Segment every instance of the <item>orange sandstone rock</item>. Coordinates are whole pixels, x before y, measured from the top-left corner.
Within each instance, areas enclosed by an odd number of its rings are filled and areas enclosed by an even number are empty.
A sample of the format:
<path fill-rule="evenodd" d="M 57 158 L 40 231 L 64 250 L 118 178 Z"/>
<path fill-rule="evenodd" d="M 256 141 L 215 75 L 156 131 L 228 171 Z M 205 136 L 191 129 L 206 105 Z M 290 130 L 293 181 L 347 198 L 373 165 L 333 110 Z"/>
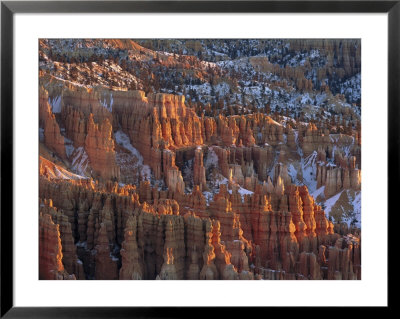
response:
<path fill-rule="evenodd" d="M 119 178 L 119 167 L 116 165 L 115 158 L 114 142 L 112 138 L 112 126 L 108 119 L 99 125 L 100 124 L 95 124 L 93 115 L 90 115 L 88 125 L 88 133 L 85 142 L 85 148 L 89 157 L 92 167 L 97 175 L 104 180 L 117 179 Z"/>

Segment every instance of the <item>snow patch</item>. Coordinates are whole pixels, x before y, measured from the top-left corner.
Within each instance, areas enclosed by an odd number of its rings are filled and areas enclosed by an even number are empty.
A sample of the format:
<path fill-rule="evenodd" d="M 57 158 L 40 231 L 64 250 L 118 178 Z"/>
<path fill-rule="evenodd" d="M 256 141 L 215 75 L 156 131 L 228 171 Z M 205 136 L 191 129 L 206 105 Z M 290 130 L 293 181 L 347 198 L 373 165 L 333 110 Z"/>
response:
<path fill-rule="evenodd" d="M 303 160 L 303 157 L 301 160 L 302 164 L 303 176 L 303 184 L 305 184 L 308 188 L 310 193 L 314 192 L 316 189 L 317 184 L 316 177 L 316 164 L 317 152 L 315 151 L 312 153 Z"/>
<path fill-rule="evenodd" d="M 209 207 L 209 203 L 212 201 L 213 197 L 213 193 L 212 193 L 208 191 L 204 191 L 203 194 L 206 200 L 207 207 L 208 205 Z"/>
<path fill-rule="evenodd" d="M 340 197 L 343 191 L 340 192 L 332 197 L 328 199 L 324 202 L 325 206 L 325 212 L 328 219 L 329 216 L 330 211 L 331 213 L 332 208 Z"/>
<path fill-rule="evenodd" d="M 117 143 L 131 152 L 131 154 L 137 158 L 137 166 L 140 170 L 140 173 L 142 177 L 146 180 L 151 180 L 151 170 L 149 166 L 143 164 L 143 158 L 139 151 L 134 147 L 131 145 L 129 137 L 123 132 L 120 130 L 116 132 L 115 132 L 114 136 Z"/>
<path fill-rule="evenodd" d="M 65 137 L 64 138 L 64 142 L 66 150 L 66 154 L 68 158 L 69 158 L 75 149 L 73 145 L 73 142 L 69 139 Z"/>
<path fill-rule="evenodd" d="M 323 193 L 324 193 L 325 186 L 323 186 L 319 188 L 312 193 L 311 194 L 314 199 L 315 199 Z"/>
<path fill-rule="evenodd" d="M 242 203 L 244 200 L 244 195 L 252 195 L 255 193 L 251 191 L 244 188 L 240 187 L 238 191 L 242 198 Z"/>
<path fill-rule="evenodd" d="M 39 128 L 39 140 L 40 142 L 44 142 L 44 130 L 43 128 Z"/>
<path fill-rule="evenodd" d="M 73 158 L 72 161 L 72 168 L 77 172 L 82 175 L 86 175 L 85 173 L 89 163 L 89 159 L 88 156 L 83 147 L 79 147 L 71 154 Z"/>
<path fill-rule="evenodd" d="M 50 96 L 48 101 L 52 108 L 52 112 L 55 113 L 61 113 L 61 96 L 55 96 L 57 97 L 53 97 L 51 100 Z"/>
<path fill-rule="evenodd" d="M 288 168 L 288 175 L 293 179 L 291 180 L 297 182 L 297 171 L 293 165 L 294 164 L 290 164 Z"/>
<path fill-rule="evenodd" d="M 354 218 L 356 221 L 354 224 L 356 227 L 361 228 L 361 191 L 356 192 L 356 193 L 353 199 L 349 191 L 347 193 L 350 200 L 351 200 L 351 204 L 353 207 L 353 217 L 349 220 L 347 222 L 349 225 L 350 227 L 350 224 Z"/>
<path fill-rule="evenodd" d="M 207 149 L 209 150 L 208 151 L 205 162 L 204 164 L 207 169 L 211 167 L 211 166 L 218 167 L 218 157 L 213 148 L 211 147 Z"/>
<path fill-rule="evenodd" d="M 103 101 L 100 100 L 100 104 L 104 107 L 110 112 L 112 112 L 113 99 L 112 92 L 110 95 L 110 102 L 108 105 L 107 100 L 105 97 Z"/>

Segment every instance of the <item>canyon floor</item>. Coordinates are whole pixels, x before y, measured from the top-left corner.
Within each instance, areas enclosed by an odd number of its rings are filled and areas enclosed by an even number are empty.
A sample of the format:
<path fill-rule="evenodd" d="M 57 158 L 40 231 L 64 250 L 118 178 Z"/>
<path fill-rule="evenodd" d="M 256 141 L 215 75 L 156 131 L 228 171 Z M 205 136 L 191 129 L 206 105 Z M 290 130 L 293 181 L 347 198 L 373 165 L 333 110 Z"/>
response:
<path fill-rule="evenodd" d="M 361 280 L 361 44 L 359 40 L 321 39 L 226 40 L 129 39 L 39 39 L 39 279 L 119 280 L 145 279 L 176 280 L 218 279 L 269 280 Z"/>

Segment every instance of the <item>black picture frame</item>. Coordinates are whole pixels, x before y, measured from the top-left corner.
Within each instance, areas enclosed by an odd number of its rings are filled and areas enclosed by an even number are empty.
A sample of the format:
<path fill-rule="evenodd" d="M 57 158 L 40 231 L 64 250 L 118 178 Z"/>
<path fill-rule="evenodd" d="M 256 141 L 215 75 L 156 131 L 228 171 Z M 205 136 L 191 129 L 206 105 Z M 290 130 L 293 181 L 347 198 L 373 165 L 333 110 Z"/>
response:
<path fill-rule="evenodd" d="M 395 212 L 394 203 L 396 189 L 395 184 L 399 179 L 399 149 L 400 139 L 399 135 L 400 127 L 398 123 L 399 113 L 400 71 L 400 0 L 394 1 L 345 1 L 340 1 L 1 1 L 1 282 L 1 317 L 10 318 L 87 318 L 177 317 L 187 316 L 192 309 L 172 307 L 168 308 L 92 307 L 81 308 L 77 307 L 40 307 L 34 308 L 14 307 L 13 298 L 13 199 L 13 121 L 13 49 L 13 21 L 15 13 L 107 13 L 148 12 L 171 13 L 213 12 L 220 13 L 226 12 L 249 13 L 267 12 L 272 13 L 388 13 L 388 166 L 389 171 L 388 178 L 388 208 Z M 387 306 L 382 309 L 390 309 L 390 297 Z M 304 314 L 307 309 L 296 309 Z M 218 308 L 226 315 L 226 309 Z M 217 309 L 213 309 L 211 314 L 216 314 Z M 388 244 L 391 242 L 388 235 Z M 389 221 L 388 225 L 394 224 Z"/>

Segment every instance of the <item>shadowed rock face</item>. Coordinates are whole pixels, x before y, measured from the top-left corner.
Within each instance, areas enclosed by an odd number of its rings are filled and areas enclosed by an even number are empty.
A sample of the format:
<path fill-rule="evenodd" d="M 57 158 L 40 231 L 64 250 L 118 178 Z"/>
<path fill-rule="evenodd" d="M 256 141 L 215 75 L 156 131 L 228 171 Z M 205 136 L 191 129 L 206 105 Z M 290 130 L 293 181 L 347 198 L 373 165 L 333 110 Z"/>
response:
<path fill-rule="evenodd" d="M 327 85 L 317 91 L 307 72 L 313 62 L 310 56 L 302 66 L 281 66 L 263 57 L 251 57 L 248 62 L 257 73 L 250 80 L 256 85 L 263 72 L 273 72 L 280 80 L 265 80 L 269 90 L 298 91 L 301 98 L 326 99 L 328 113 L 321 104 L 312 120 L 306 120 L 303 115 L 265 111 L 267 106 L 258 109 L 243 97 L 250 88 L 240 89 L 243 98 L 239 105 L 232 103 L 228 96 L 216 104 L 193 104 L 193 90 L 183 95 L 137 90 L 127 82 L 137 80 L 137 84 L 163 82 L 155 76 L 160 67 L 176 67 L 196 79 L 208 79 L 216 85 L 227 82 L 223 75 L 229 74 L 233 81 L 247 79 L 246 71 L 223 71 L 223 64 L 207 64 L 196 57 L 163 55 L 129 41 L 108 41 L 103 49 L 127 51 L 128 60 L 124 63 L 113 57 L 97 58 L 82 49 L 81 58 L 86 62 L 68 61 L 69 53 L 56 63 L 47 59 L 55 68 L 40 76 L 39 107 L 40 148 L 39 182 L 40 279 L 160 280 L 248 280 L 257 279 L 280 280 L 361 279 L 361 232 L 355 212 L 361 200 L 361 130 L 357 111 L 344 103 L 342 97 L 332 95 Z M 322 81 L 337 70 L 339 79 L 358 73 L 359 61 L 351 56 L 358 52 L 348 43 L 339 50 L 336 42 L 317 41 L 313 44 L 326 57 L 327 65 L 315 76 Z M 135 79 L 133 70 L 124 65 L 134 58 L 146 69 L 145 74 Z M 310 50 L 310 42 L 293 41 L 293 50 Z M 329 57 L 333 54 L 342 60 L 340 73 Z M 100 70 L 99 87 L 88 84 Z M 230 86 L 230 94 L 234 95 L 238 88 Z"/>

